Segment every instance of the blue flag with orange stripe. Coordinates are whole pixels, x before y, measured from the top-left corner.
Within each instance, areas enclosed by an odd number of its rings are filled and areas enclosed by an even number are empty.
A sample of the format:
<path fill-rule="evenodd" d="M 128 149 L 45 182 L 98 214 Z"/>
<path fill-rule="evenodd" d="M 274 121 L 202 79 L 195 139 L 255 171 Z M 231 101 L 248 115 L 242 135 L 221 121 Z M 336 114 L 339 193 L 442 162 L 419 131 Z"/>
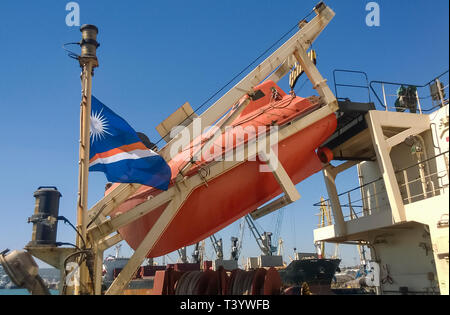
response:
<path fill-rule="evenodd" d="M 162 157 L 145 146 L 131 126 L 123 119 L 103 104 L 92 95 L 92 101 L 90 131 L 90 165 L 89 170 L 93 172 L 104 172 L 109 182 L 117 183 L 137 183 L 157 188 L 163 190 L 167 190 L 171 179 L 171 169 Z"/>

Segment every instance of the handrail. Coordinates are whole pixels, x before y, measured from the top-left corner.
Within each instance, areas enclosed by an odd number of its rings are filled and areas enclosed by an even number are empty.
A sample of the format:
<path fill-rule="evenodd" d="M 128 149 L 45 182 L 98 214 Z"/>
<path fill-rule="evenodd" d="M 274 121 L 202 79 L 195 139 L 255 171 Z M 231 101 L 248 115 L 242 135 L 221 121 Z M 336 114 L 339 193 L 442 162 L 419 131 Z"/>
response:
<path fill-rule="evenodd" d="M 399 189 L 406 189 L 405 193 L 407 197 L 402 196 L 403 201 L 409 204 L 418 200 L 413 201 L 418 197 L 423 197 L 426 199 L 436 195 L 436 193 L 449 187 L 448 182 L 444 184 L 439 182 L 439 178 L 448 177 L 449 176 L 448 169 L 437 170 L 409 180 L 405 175 L 406 171 L 410 169 L 424 164 L 432 160 L 437 160 L 439 157 L 448 155 L 450 151 L 446 151 L 429 158 L 416 163 L 407 167 L 395 171 L 396 175 L 403 173 L 404 183 L 399 181 Z M 343 201 L 340 205 L 341 207 L 350 208 L 350 211 L 354 211 L 358 215 L 362 213 L 373 213 L 379 209 L 383 208 L 389 205 L 389 203 L 383 203 L 379 200 L 379 196 L 385 193 L 385 189 L 378 190 L 376 183 L 382 181 L 383 176 L 362 185 L 339 194 L 338 195 L 339 198 L 348 194 L 348 202 Z M 411 185 L 420 181 L 431 182 L 431 187 L 424 187 L 422 192 L 411 196 L 409 189 Z M 369 196 L 363 193 L 358 199 L 351 200 L 350 193 L 362 190 L 360 189 L 371 185 L 375 187 Z M 314 204 L 313 206 L 320 206 L 324 203 L 330 203 L 330 199 L 327 199 Z M 366 209 L 366 203 L 374 200 L 375 197 L 375 204 Z M 432 178 L 438 179 L 438 185 L 433 184 Z M 357 212 L 353 210 L 355 208 L 362 208 L 363 212 Z M 352 217 L 350 215 L 343 217 L 345 218 Z M 363 204 L 355 204 L 361 202 Z M 439 175 L 444 174 L 443 177 Z"/>
<path fill-rule="evenodd" d="M 413 86 L 417 88 L 424 88 L 429 86 L 437 79 L 439 79 L 445 75 L 450 71 L 448 70 L 441 74 L 425 84 L 422 85 L 418 84 L 399 83 L 397 82 L 382 81 L 374 80 L 370 81 L 369 86 L 377 100 L 384 109 L 387 109 L 386 106 L 380 98 L 375 89 L 373 85 L 376 84 L 387 85 L 402 86 Z M 440 106 L 433 106 L 433 107 L 423 110 L 421 111 L 428 112 Z M 418 99 L 424 99 L 426 98 L 422 98 L 418 97 Z"/>
<path fill-rule="evenodd" d="M 335 87 L 335 93 L 336 99 L 341 99 L 343 98 L 339 98 L 338 93 L 337 87 L 339 86 L 346 87 L 359 88 L 363 88 L 368 90 L 368 95 L 369 103 L 371 102 L 371 98 L 370 93 L 368 76 L 366 72 L 353 70 L 341 69 L 336 69 L 334 70 L 333 71 L 333 79 Z M 338 84 L 336 81 L 336 73 L 338 72 L 351 73 L 363 74 L 365 76 L 366 82 L 366 86 L 359 85 L 343 84 Z"/>
<path fill-rule="evenodd" d="M 441 156 L 444 155 L 449 154 L 450 151 L 446 151 L 441 153 L 440 153 L 432 157 L 421 161 L 417 163 L 404 168 L 396 171 L 395 174 L 398 174 L 403 171 L 419 165 L 430 161 L 436 159 Z"/>

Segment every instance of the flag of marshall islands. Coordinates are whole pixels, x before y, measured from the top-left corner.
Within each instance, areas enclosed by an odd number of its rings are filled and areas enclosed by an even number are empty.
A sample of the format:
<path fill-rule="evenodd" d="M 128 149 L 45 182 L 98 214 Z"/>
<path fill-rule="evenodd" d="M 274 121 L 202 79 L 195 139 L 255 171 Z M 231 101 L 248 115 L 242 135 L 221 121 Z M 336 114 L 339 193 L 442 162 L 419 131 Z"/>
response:
<path fill-rule="evenodd" d="M 108 181 L 115 183 L 137 183 L 157 188 L 163 190 L 167 190 L 171 179 L 171 169 L 162 157 L 145 146 L 131 126 L 123 119 L 103 104 L 92 95 L 92 101 L 90 131 L 90 165 L 89 170 L 93 172 L 105 172 Z"/>

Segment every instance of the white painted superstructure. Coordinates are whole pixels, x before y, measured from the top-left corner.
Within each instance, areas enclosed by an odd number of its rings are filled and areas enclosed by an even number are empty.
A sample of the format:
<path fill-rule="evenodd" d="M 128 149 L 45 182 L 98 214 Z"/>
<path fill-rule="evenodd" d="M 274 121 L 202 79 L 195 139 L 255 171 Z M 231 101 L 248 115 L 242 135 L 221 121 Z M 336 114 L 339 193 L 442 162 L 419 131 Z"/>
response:
<path fill-rule="evenodd" d="M 449 118 L 448 100 L 443 99 L 440 105 L 427 113 L 423 113 L 421 108 L 418 113 L 410 113 L 386 110 L 370 110 L 364 116 L 366 128 L 343 141 L 332 149 L 335 156 L 354 157 L 337 166 L 325 165 L 323 172 L 333 216 L 333 224 L 313 230 L 315 242 L 325 242 L 367 245 L 370 249 L 371 260 L 379 266 L 379 272 L 374 273 L 379 283 L 376 291 L 381 294 L 449 294 L 449 186 L 448 163 L 449 155 Z M 344 193 L 339 192 L 335 180 L 337 175 L 351 167 L 357 167 L 359 187 Z"/>

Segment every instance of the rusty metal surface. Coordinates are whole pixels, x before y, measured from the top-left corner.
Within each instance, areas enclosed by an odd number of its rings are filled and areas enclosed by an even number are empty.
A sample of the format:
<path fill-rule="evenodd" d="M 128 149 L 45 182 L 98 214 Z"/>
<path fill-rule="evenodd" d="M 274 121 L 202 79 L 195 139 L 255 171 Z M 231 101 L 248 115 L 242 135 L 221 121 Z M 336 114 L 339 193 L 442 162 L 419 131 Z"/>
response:
<path fill-rule="evenodd" d="M 264 286 L 262 292 L 263 295 L 280 295 L 281 291 L 282 283 L 281 278 L 278 272 L 275 268 L 270 268 L 266 273 L 265 277 Z"/>
<path fill-rule="evenodd" d="M 255 272 L 252 283 L 252 289 L 251 294 L 254 295 L 262 295 L 264 287 L 266 274 L 266 269 L 260 268 L 255 271 Z"/>
<path fill-rule="evenodd" d="M 173 295 L 280 295 L 282 285 L 280 276 L 275 268 L 266 269 L 262 268 L 250 271 L 245 271 L 238 269 L 228 272 L 223 268 L 220 268 L 216 271 L 210 270 L 181 272 L 171 269 L 164 271 L 157 271 L 156 274 L 152 294 Z"/>

